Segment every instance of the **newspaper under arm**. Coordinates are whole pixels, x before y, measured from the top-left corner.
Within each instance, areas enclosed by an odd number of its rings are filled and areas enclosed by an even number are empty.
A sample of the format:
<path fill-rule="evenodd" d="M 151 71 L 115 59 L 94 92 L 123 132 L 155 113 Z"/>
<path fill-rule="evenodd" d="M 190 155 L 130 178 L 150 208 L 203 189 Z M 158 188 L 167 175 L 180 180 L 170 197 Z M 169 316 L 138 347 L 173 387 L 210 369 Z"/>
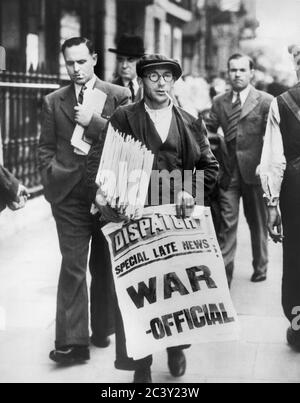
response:
<path fill-rule="evenodd" d="M 92 143 L 84 134 L 85 128 L 78 124 L 77 124 L 75 128 L 71 139 L 71 143 L 75 150 L 76 154 L 84 155 L 88 155 L 91 147 Z M 107 98 L 107 94 L 100 90 L 95 87 L 88 95 L 84 100 L 84 106 L 93 109 L 94 113 L 102 114 L 103 109 Z"/>

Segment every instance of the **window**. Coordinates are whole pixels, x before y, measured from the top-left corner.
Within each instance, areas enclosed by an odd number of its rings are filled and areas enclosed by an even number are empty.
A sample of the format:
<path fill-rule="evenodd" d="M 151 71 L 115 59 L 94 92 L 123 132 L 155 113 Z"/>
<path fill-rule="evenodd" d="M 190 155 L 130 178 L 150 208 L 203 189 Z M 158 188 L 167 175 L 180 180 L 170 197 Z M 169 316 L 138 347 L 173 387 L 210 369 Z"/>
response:
<path fill-rule="evenodd" d="M 69 12 L 63 11 L 60 23 L 60 41 L 61 45 L 68 39 L 72 37 L 76 37 L 81 36 L 81 23 L 79 15 L 75 11 Z M 66 70 L 65 66 L 64 57 L 60 52 L 60 79 L 68 79 L 69 77 Z"/>
<path fill-rule="evenodd" d="M 161 47 L 160 39 L 161 31 L 161 21 L 157 18 L 155 18 L 154 21 L 154 45 L 155 53 L 160 53 Z"/>

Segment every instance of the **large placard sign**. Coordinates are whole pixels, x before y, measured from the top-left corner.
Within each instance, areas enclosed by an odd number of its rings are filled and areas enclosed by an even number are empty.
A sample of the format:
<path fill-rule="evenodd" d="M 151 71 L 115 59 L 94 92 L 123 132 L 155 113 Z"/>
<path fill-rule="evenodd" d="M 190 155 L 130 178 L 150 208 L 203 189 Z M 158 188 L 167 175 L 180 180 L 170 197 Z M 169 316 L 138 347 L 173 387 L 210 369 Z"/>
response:
<path fill-rule="evenodd" d="M 175 213 L 175 206 L 161 206 L 156 208 L 146 208 L 142 219 L 128 223 L 116 224 L 111 223 L 104 227 L 103 231 L 109 243 L 113 273 L 118 300 L 124 323 L 128 355 L 135 359 L 139 359 L 168 347 L 206 342 L 238 340 L 239 328 L 236 314 L 231 299 L 227 283 L 224 264 L 213 226 L 210 209 L 203 207 L 196 207 L 193 217 L 186 219 L 177 219 Z"/>

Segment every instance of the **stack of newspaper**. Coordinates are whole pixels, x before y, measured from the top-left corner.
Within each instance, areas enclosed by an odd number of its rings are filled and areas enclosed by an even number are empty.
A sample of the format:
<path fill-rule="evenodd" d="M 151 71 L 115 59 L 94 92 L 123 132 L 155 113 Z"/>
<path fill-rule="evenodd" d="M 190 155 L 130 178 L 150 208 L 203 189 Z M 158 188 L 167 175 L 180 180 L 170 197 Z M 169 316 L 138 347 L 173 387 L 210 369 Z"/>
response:
<path fill-rule="evenodd" d="M 97 185 L 99 186 L 106 200 L 111 207 L 117 210 L 130 219 L 136 219 L 142 215 L 146 199 L 153 165 L 154 155 L 139 141 L 137 141 L 130 136 L 122 134 L 109 125 L 96 180 Z"/>

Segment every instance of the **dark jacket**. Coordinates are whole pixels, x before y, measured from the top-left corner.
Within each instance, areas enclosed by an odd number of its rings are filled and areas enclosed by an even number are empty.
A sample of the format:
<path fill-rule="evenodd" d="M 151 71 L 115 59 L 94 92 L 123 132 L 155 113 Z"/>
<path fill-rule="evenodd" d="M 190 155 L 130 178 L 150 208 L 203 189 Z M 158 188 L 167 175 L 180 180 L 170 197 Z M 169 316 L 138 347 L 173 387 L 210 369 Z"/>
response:
<path fill-rule="evenodd" d="M 205 196 L 207 200 L 216 183 L 218 174 L 218 164 L 211 151 L 209 143 L 206 134 L 206 130 L 201 119 L 197 120 L 192 116 L 180 108 L 174 106 L 174 112 L 176 116 L 178 126 L 181 137 L 182 147 L 182 170 L 194 171 L 195 169 L 204 171 L 204 178 Z M 110 122 L 114 128 L 121 132 L 132 136 L 143 143 L 149 149 L 156 154 L 156 145 L 153 139 L 149 138 L 149 131 L 147 125 L 147 115 L 145 110 L 144 101 L 123 107 L 118 108 L 111 118 Z M 100 142 L 92 147 L 88 160 L 87 167 L 87 180 L 90 191 L 90 196 L 93 201 L 97 190 L 95 182 L 105 138 L 104 136 Z"/>
<path fill-rule="evenodd" d="M 14 201 L 17 201 L 17 196 L 19 185 L 19 181 L 6 169 L 1 165 L 0 166 L 0 211 L 4 210 L 6 206 L 10 203 Z"/>
<path fill-rule="evenodd" d="M 43 108 L 43 112 L 42 131 L 39 146 L 39 162 L 46 199 L 51 203 L 57 204 L 62 201 L 85 176 L 86 157 L 75 154 L 71 141 L 74 129 L 76 125 L 74 118 L 74 108 L 77 103 L 74 86 L 71 84 L 46 96 Z M 99 137 L 104 131 L 109 118 L 118 106 L 127 104 L 130 99 L 130 90 L 96 79 L 95 87 L 107 94 L 107 99 L 102 114 L 94 114 L 89 127 L 85 130 L 85 135 L 94 142 L 97 142 Z"/>
<path fill-rule="evenodd" d="M 139 89 L 135 95 L 134 103 L 135 102 L 140 102 L 142 100 L 143 96 L 143 92 L 140 87 Z M 112 82 L 112 84 L 124 87 L 124 85 L 123 81 L 121 77 L 116 77 Z"/>
<path fill-rule="evenodd" d="M 236 140 L 236 154 L 237 160 L 243 180 L 246 184 L 253 185 L 259 185 L 260 181 L 256 174 L 256 169 L 260 162 L 266 125 L 270 107 L 273 97 L 265 92 L 259 91 L 252 86 L 249 95 L 242 109 Z M 228 122 L 232 109 L 232 92 L 228 92 L 219 96 L 214 99 L 210 115 L 206 121 L 208 130 L 214 133 L 216 133 L 220 126 L 225 134 L 225 138 L 221 136 L 220 139 L 221 145 L 220 149 L 222 154 L 220 176 L 220 183 L 222 187 L 223 180 L 228 173 L 227 165 L 229 158 L 226 146 L 226 134 L 228 126 Z"/>

